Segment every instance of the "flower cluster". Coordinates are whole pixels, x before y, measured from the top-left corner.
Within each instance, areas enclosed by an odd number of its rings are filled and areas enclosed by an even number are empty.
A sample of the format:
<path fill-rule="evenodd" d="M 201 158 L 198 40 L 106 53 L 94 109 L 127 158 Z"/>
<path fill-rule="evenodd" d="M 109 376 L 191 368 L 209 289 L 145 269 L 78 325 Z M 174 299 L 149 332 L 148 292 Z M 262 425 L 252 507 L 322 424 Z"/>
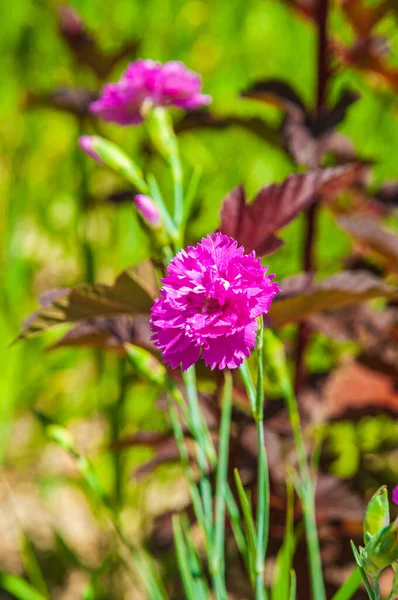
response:
<path fill-rule="evenodd" d="M 267 312 L 275 295 L 279 290 L 278 284 L 272 281 L 273 276 L 266 276 L 267 268 L 263 267 L 254 252 L 244 255 L 244 248 L 238 245 L 236 241 L 219 232 L 205 238 L 195 246 L 179 252 L 169 264 L 166 277 L 162 281 L 161 297 L 156 300 L 152 309 L 151 324 L 155 344 L 161 351 L 166 362 L 174 369 L 181 364 L 184 371 L 198 360 L 201 354 L 206 364 L 212 369 L 237 368 L 249 354 L 255 345 L 257 326 L 257 317 Z"/>
<path fill-rule="evenodd" d="M 105 85 L 99 99 L 90 104 L 90 111 L 100 116 L 103 120 L 117 123 L 121 125 L 130 125 L 137 124 L 143 121 L 143 105 L 149 105 L 166 107 L 172 106 L 187 110 L 192 110 L 211 103 L 211 97 L 201 93 L 201 77 L 188 69 L 180 61 L 171 61 L 164 64 L 150 60 L 139 60 L 130 64 L 118 82 Z"/>

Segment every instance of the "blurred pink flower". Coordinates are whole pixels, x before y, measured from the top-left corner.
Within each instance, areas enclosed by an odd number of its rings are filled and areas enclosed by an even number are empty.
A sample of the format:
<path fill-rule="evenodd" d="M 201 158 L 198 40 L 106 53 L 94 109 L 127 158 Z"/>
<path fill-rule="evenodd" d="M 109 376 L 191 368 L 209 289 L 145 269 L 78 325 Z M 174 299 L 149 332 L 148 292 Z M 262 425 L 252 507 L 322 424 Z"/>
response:
<path fill-rule="evenodd" d="M 105 85 L 99 99 L 90 104 L 90 112 L 99 115 L 104 121 L 111 121 L 123 125 L 137 124 L 143 121 L 142 108 L 144 104 L 159 106 L 173 106 L 186 110 L 192 110 L 211 103 L 211 97 L 201 93 L 201 80 L 200 76 L 186 68 L 183 63 L 176 61 L 171 61 L 164 64 L 150 60 L 138 60 L 129 65 L 119 81 Z"/>
<path fill-rule="evenodd" d="M 398 485 L 393 489 L 392 494 L 392 502 L 398 505 Z"/>
<path fill-rule="evenodd" d="M 201 353 L 206 364 L 212 369 L 237 368 L 249 354 L 255 345 L 257 326 L 257 317 L 267 312 L 275 295 L 279 290 L 278 284 L 272 281 L 273 276 L 266 276 L 267 267 L 263 267 L 253 252 L 245 256 L 244 249 L 236 241 L 219 232 L 204 238 L 195 246 L 179 252 L 169 264 L 166 277 L 162 281 L 161 297 L 155 301 L 151 316 L 151 324 L 155 344 L 162 352 L 165 361 L 174 369 L 181 364 L 184 371 L 198 361 Z"/>

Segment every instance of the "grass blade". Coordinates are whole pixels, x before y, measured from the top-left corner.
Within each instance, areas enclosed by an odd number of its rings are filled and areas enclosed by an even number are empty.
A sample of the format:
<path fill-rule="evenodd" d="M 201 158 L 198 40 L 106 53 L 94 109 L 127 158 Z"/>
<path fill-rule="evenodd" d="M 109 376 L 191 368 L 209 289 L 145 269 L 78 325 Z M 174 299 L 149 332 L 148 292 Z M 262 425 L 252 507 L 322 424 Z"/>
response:
<path fill-rule="evenodd" d="M 288 482 L 287 493 L 287 509 L 285 535 L 282 545 L 277 555 L 274 573 L 274 577 L 271 596 L 273 600 L 289 600 L 291 596 L 291 582 L 289 582 L 289 572 L 290 574 L 295 547 L 294 531 L 293 530 L 294 494 L 292 485 Z"/>
<path fill-rule="evenodd" d="M 44 596 L 39 592 L 30 584 L 20 577 L 3 573 L 0 573 L 0 587 L 14 597 L 19 600 L 46 600 L 46 596 Z"/>
<path fill-rule="evenodd" d="M 246 530 L 246 534 L 251 560 L 252 565 L 256 564 L 255 563 L 256 557 L 256 535 L 255 526 L 251 510 L 251 507 L 248 498 L 241 481 L 239 473 L 237 469 L 235 469 L 234 473 L 236 485 L 244 518 Z M 251 573 L 252 577 L 254 578 L 256 574 Z"/>
<path fill-rule="evenodd" d="M 349 600 L 353 597 L 360 585 L 362 581 L 362 577 L 359 568 L 355 568 L 351 573 L 349 577 L 339 589 L 333 597 L 332 600 Z"/>

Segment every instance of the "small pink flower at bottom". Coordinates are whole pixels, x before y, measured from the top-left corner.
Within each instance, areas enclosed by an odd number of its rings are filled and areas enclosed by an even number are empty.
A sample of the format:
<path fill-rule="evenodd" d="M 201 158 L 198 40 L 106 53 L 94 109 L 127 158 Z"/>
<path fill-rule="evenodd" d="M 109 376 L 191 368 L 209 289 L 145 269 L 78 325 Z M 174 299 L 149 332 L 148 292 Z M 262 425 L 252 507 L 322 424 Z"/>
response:
<path fill-rule="evenodd" d="M 392 502 L 397 505 L 398 505 L 398 485 L 393 489 L 392 494 Z"/>
<path fill-rule="evenodd" d="M 199 75 L 186 68 L 184 64 L 178 61 L 171 61 L 164 64 L 150 60 L 138 60 L 129 65 L 118 82 L 105 85 L 99 99 L 90 104 L 90 111 L 105 120 L 117 123 L 121 125 L 133 125 L 144 121 L 142 111 L 144 104 L 163 107 L 172 106 L 185 110 L 192 110 L 211 103 L 211 97 L 201 93 L 201 79 Z"/>
<path fill-rule="evenodd" d="M 215 233 L 204 238 L 195 246 L 179 252 L 169 264 L 166 277 L 162 281 L 161 297 L 156 300 L 151 312 L 151 325 L 154 343 L 161 351 L 165 360 L 173 369 L 181 365 L 184 371 L 198 361 L 201 356 L 211 369 L 237 368 L 255 346 L 257 327 L 257 317 L 267 312 L 275 295 L 279 290 L 278 283 L 272 282 L 273 276 L 266 276 L 267 268 L 263 267 L 253 252 L 247 255 L 234 239 L 220 233 Z"/>

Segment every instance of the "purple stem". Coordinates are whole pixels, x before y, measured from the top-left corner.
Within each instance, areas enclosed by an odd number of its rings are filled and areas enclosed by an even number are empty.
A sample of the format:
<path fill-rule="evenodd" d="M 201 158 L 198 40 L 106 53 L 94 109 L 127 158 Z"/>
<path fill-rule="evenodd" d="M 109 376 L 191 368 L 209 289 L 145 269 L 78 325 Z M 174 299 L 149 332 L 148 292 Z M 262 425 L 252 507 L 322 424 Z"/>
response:
<path fill-rule="evenodd" d="M 316 21 L 318 33 L 317 74 L 317 83 L 316 116 L 320 115 L 324 109 L 327 85 L 329 74 L 327 24 L 329 5 L 329 0 L 318 0 L 317 4 Z M 316 220 L 318 209 L 318 204 L 314 203 L 306 213 L 306 227 L 303 260 L 303 270 L 306 272 L 313 272 L 317 269 L 314 254 L 314 249 L 316 234 Z M 299 394 L 303 388 L 306 378 L 304 359 L 306 347 L 310 336 L 310 329 L 307 322 L 301 322 L 298 329 L 296 351 L 296 368 L 294 385 L 296 394 Z"/>

